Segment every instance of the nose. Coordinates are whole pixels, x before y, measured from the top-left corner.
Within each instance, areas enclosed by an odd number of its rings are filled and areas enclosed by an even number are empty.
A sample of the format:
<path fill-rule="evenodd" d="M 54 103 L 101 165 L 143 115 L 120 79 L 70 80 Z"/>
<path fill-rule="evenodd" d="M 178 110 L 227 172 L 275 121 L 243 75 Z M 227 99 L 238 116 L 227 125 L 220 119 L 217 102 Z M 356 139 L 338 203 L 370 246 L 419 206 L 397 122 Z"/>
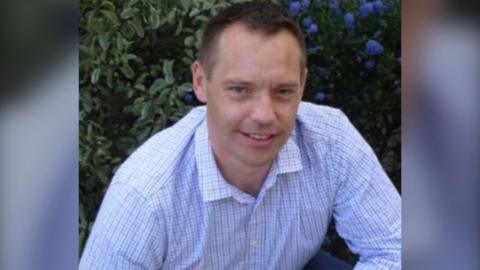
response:
<path fill-rule="evenodd" d="M 255 102 L 254 102 L 252 111 L 251 115 L 251 119 L 256 123 L 263 126 L 271 125 L 275 120 L 276 116 L 273 103 L 270 95 L 268 94 L 263 94 L 259 96 L 258 96 Z"/>

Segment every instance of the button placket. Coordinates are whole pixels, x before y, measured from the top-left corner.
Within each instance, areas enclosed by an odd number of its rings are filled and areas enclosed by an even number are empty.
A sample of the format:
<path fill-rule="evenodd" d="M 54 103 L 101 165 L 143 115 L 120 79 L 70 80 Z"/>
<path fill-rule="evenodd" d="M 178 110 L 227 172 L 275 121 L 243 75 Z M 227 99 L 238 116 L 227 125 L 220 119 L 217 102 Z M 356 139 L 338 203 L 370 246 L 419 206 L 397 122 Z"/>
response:
<path fill-rule="evenodd" d="M 261 204 L 257 204 L 253 209 L 248 223 L 247 225 L 248 231 L 246 246 L 248 262 L 249 268 L 254 269 L 258 269 L 263 260 L 264 253 L 263 238 L 265 227 L 262 214 L 263 208 Z"/>

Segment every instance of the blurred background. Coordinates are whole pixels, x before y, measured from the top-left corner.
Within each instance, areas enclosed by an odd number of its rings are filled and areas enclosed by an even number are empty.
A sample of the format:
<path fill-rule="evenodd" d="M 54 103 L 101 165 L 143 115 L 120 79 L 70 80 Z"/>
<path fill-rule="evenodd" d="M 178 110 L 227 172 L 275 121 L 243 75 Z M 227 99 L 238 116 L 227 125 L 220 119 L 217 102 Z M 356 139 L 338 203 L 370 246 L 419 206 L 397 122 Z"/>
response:
<path fill-rule="evenodd" d="M 402 12 L 402 52 L 403 56 L 402 77 L 402 114 L 403 132 L 402 136 L 403 240 L 403 264 L 406 269 L 479 269 L 480 265 L 478 256 L 480 252 L 479 241 L 479 153 L 480 123 L 479 119 L 480 83 L 480 18 L 478 1 L 431 1 L 404 1 Z"/>
<path fill-rule="evenodd" d="M 74 269 L 104 192 L 115 169 L 129 153 L 150 135 L 174 123 L 192 107 L 200 105 L 190 91 L 188 66 L 194 58 L 200 35 L 198 31 L 207 18 L 232 1 L 108 1 L 82 0 L 78 2 L 51 0 L 6 2 L 3 19 L 3 58 L 0 64 L 0 136 L 1 156 L 0 269 Z M 406 269 L 478 269 L 479 237 L 478 169 L 480 124 L 478 111 L 480 62 L 479 10 L 474 1 L 380 1 L 344 1 L 281 1 L 302 27 L 307 37 L 311 78 L 305 94 L 306 101 L 338 107 L 345 111 L 375 150 L 388 174 L 403 196 L 403 264 Z M 356 259 L 336 236 L 333 228 L 323 247 L 338 257 L 352 262 Z"/>

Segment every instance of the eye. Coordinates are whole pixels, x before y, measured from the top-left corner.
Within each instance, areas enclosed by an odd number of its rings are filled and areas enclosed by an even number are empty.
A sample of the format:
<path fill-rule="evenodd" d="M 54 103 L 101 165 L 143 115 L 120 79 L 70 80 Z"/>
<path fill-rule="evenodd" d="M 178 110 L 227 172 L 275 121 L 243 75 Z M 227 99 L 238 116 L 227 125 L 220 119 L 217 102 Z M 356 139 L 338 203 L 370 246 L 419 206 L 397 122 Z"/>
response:
<path fill-rule="evenodd" d="M 246 89 L 244 87 L 238 86 L 232 86 L 234 87 L 229 87 L 228 90 L 234 94 L 238 96 L 245 95 L 246 93 Z"/>
<path fill-rule="evenodd" d="M 279 89 L 276 91 L 279 96 L 283 98 L 287 98 L 291 96 L 295 93 L 295 90 L 294 89 L 286 88 L 284 89 Z"/>

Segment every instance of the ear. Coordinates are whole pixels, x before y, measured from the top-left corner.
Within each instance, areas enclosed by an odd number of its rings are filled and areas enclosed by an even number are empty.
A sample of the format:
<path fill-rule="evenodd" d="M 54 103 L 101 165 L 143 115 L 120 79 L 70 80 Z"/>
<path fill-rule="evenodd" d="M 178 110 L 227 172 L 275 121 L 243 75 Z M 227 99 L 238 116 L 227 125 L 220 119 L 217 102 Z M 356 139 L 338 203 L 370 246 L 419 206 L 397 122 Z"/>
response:
<path fill-rule="evenodd" d="M 306 83 L 308 75 L 308 70 L 309 69 L 305 68 L 303 73 L 302 76 L 301 80 L 302 96 L 303 94 L 303 93 Z"/>
<path fill-rule="evenodd" d="M 208 102 L 207 101 L 207 98 L 205 86 L 205 81 L 204 81 L 206 74 L 205 76 L 204 70 L 202 66 L 198 60 L 196 60 L 191 66 L 193 90 L 198 100 L 204 103 Z"/>

